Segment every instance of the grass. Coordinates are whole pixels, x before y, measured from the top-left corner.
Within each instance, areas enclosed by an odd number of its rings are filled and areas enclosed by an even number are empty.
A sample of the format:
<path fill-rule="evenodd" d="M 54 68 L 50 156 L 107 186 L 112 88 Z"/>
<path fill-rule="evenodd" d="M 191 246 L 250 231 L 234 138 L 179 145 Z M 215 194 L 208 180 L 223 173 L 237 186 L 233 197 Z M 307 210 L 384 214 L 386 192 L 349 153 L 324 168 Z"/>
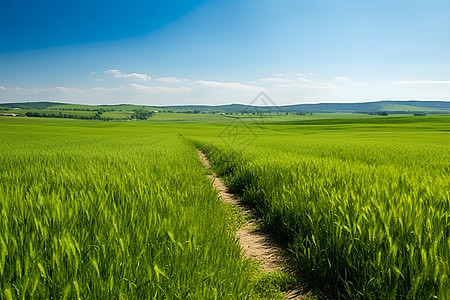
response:
<path fill-rule="evenodd" d="M 133 112 L 131 111 L 107 111 L 109 112 L 105 112 L 102 114 L 102 118 L 106 118 L 114 120 L 128 120 L 130 119 Z"/>
<path fill-rule="evenodd" d="M 282 297 L 281 292 L 295 285 L 297 280 L 284 273 L 265 274 L 260 272 L 254 262 L 244 259 L 234 234 L 241 221 L 231 207 L 219 202 L 194 149 L 198 146 L 209 156 L 214 168 L 243 199 L 257 210 L 265 228 L 273 232 L 288 248 L 294 266 L 310 286 L 332 293 L 334 298 L 365 299 L 447 299 L 450 292 L 449 274 L 450 256 L 450 189 L 449 116 L 386 116 L 320 114 L 309 116 L 274 116 L 270 119 L 236 115 L 157 113 L 144 122 L 109 122 L 63 119 L 21 118 L 0 117 L 0 284 L 1 298 L 96 298 L 253 299 Z"/>
<path fill-rule="evenodd" d="M 447 111 L 444 109 L 439 109 L 427 107 L 423 107 L 407 105 L 393 104 L 384 104 L 383 106 L 383 110 L 388 111 L 401 111 L 420 112 L 430 112 L 443 111 Z"/>
<path fill-rule="evenodd" d="M 307 274 L 311 284 L 334 291 L 335 295 L 347 298 L 376 299 L 400 298 L 413 299 L 446 299 L 450 292 L 449 274 L 450 250 L 450 221 L 449 136 L 446 130 L 450 120 L 449 116 L 433 116 L 416 122 L 414 117 L 368 117 L 363 123 L 361 118 L 332 118 L 328 120 L 274 122 L 266 123 L 262 129 L 251 123 L 241 126 L 240 138 L 193 138 L 208 155 L 217 171 L 226 178 L 231 188 L 259 212 L 267 229 L 273 231 L 283 243 L 287 243 L 300 273 Z M 242 142 L 255 133 L 256 139 L 242 148 Z"/>
<path fill-rule="evenodd" d="M 157 113 L 153 114 L 149 121 L 158 122 L 186 123 L 226 123 L 228 120 L 226 116 L 215 114 L 199 114 L 177 113 L 165 113 Z"/>
<path fill-rule="evenodd" d="M 234 218 L 230 209 L 222 205 L 208 180 L 192 146 L 169 129 L 145 126 L 141 123 L 89 121 L 27 118 L 15 119 L 2 118 L 0 170 L 0 297 L 8 299 L 27 298 L 103 298 L 202 299 L 251 299 L 254 292 L 253 283 L 249 280 L 256 271 L 255 266 L 243 257 L 232 228 Z"/>

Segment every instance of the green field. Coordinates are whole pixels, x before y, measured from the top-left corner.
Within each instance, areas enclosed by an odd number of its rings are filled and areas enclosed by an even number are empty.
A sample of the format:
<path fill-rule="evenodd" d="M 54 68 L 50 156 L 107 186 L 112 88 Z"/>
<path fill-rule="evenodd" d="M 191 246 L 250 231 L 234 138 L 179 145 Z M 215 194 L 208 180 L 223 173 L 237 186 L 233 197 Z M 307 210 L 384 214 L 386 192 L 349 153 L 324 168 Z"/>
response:
<path fill-rule="evenodd" d="M 127 120 L 131 118 L 132 112 L 128 111 L 109 111 L 102 114 L 102 116 L 103 118 L 107 118 L 117 120 Z"/>
<path fill-rule="evenodd" d="M 140 111 L 152 112 L 162 110 L 154 107 L 124 104 L 118 105 L 91 105 L 71 104 L 47 102 L 31 102 L 29 103 L 0 103 L 0 114 L 15 114 L 21 117 L 27 116 L 32 117 L 60 118 L 83 119 L 95 119 L 107 121 L 112 120 L 128 120 L 135 119 L 133 112 Z"/>
<path fill-rule="evenodd" d="M 196 155 L 196 149 L 201 149 L 210 158 L 214 169 L 244 201 L 256 209 L 266 229 L 273 232 L 287 248 L 294 268 L 298 271 L 304 284 L 333 298 L 366 299 L 448 299 L 450 294 L 450 115 L 420 117 L 320 114 L 311 116 L 277 115 L 263 117 L 235 115 L 157 113 L 146 121 L 132 122 L 87 120 L 0 117 L 0 298 L 133 298 L 172 299 L 246 299 L 273 298 L 279 296 L 276 291 L 268 296 L 266 292 L 278 286 L 260 287 L 267 281 L 252 261 L 244 258 L 234 233 L 239 223 L 236 213 L 220 201 Z"/>

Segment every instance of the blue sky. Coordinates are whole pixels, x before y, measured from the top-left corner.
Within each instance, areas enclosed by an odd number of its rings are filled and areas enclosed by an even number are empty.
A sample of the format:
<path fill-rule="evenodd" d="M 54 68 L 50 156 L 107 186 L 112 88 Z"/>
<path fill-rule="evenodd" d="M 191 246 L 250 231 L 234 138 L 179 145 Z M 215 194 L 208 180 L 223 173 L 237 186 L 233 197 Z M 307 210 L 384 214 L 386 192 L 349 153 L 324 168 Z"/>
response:
<path fill-rule="evenodd" d="M 450 0 L 381 0 L 375 1 L 353 0 L 292 0 L 276 1 L 272 0 L 124 1 L 3 1 L 0 11 L 0 102 L 35 101 L 54 101 L 96 104 L 132 103 L 154 105 L 248 103 L 263 90 L 278 104 L 330 102 L 350 102 L 392 99 L 450 100 Z"/>

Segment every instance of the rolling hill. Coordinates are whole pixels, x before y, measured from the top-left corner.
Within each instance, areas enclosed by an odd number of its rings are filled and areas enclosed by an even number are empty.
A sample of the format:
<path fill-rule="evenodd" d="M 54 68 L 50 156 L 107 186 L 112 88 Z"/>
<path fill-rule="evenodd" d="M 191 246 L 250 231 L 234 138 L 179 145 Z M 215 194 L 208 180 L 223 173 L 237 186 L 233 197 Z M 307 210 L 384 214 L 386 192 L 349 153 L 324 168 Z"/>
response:
<path fill-rule="evenodd" d="M 144 106 L 128 104 L 110 105 L 86 105 L 50 102 L 34 102 L 12 103 L 0 103 L 0 109 L 5 110 L 10 110 L 14 108 L 25 109 L 70 110 L 96 110 L 103 109 L 109 111 L 132 111 L 140 109 L 151 110 L 164 110 L 178 112 L 195 112 L 224 113 L 249 113 L 258 112 L 262 113 L 271 112 L 283 112 L 298 113 L 302 112 L 325 113 L 331 113 L 335 112 L 346 113 L 372 113 L 379 112 L 402 113 L 450 113 L 450 101 L 421 101 L 417 100 L 405 101 L 396 101 L 386 100 L 384 101 L 349 103 L 332 103 L 302 104 L 278 106 L 253 106 L 241 104 L 217 105 L 218 106 L 202 105 L 168 106 L 154 107 L 156 106 Z"/>

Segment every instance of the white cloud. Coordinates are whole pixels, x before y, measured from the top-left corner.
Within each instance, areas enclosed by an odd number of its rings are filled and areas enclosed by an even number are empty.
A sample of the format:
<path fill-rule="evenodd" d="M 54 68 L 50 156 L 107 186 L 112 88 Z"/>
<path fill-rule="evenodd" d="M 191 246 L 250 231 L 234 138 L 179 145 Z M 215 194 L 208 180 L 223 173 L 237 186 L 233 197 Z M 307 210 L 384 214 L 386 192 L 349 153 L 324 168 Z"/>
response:
<path fill-rule="evenodd" d="M 158 86 L 150 86 L 135 84 L 129 84 L 132 88 L 137 90 L 142 91 L 153 93 L 158 93 L 162 92 L 171 93 L 185 93 L 189 92 L 193 89 L 192 88 L 186 87 L 174 88 Z"/>
<path fill-rule="evenodd" d="M 203 86 L 215 88 L 239 89 L 246 90 L 253 90 L 257 89 L 259 90 L 262 88 L 254 86 L 246 85 L 245 85 L 241 83 L 233 82 L 219 82 L 213 81 L 197 80 L 193 83 Z"/>
<path fill-rule="evenodd" d="M 2 86 L 0 86 L 0 90 L 6 90 L 6 87 Z"/>
<path fill-rule="evenodd" d="M 292 82 L 294 81 L 290 79 L 286 79 L 278 77 L 269 77 L 265 78 L 257 79 L 258 80 L 252 82 L 273 82 L 277 83 L 282 82 Z"/>
<path fill-rule="evenodd" d="M 115 69 L 111 69 L 104 72 L 111 75 L 115 78 L 118 79 L 124 78 L 135 79 L 137 79 L 147 81 L 151 80 L 151 76 L 147 75 L 148 74 L 132 73 L 124 73 L 120 70 Z"/>
<path fill-rule="evenodd" d="M 7 90 L 19 92 L 20 94 L 29 95 L 39 95 L 44 94 L 62 93 L 66 95 L 73 94 L 86 94 L 92 92 L 109 92 L 118 90 L 123 88 L 124 86 L 112 88 L 105 88 L 95 87 L 83 89 L 79 88 L 60 86 L 55 87 L 37 88 L 26 88 L 18 87 L 10 88 Z"/>
<path fill-rule="evenodd" d="M 153 80 L 167 83 L 176 83 L 181 81 L 183 80 L 175 77 L 159 77 L 161 78 L 156 78 Z"/>
<path fill-rule="evenodd" d="M 35 95 L 44 94 L 63 93 L 67 93 L 74 94 L 83 92 L 83 90 L 79 88 L 73 88 L 61 86 L 55 86 L 57 87 L 36 88 L 24 88 L 20 87 L 8 88 L 8 91 L 13 91 L 18 93 L 22 95 Z"/>
<path fill-rule="evenodd" d="M 298 75 L 297 80 L 304 82 L 310 82 L 313 80 L 305 78 L 301 76 L 299 76 Z"/>
<path fill-rule="evenodd" d="M 313 82 L 311 83 L 299 83 L 283 84 L 277 85 L 276 88 L 286 88 L 293 89 L 291 88 L 306 89 L 344 89 L 340 86 L 327 83 L 321 83 Z"/>
<path fill-rule="evenodd" d="M 83 92 L 90 93 L 88 92 L 101 93 L 109 93 L 118 91 L 125 90 L 126 86 L 121 86 L 117 87 L 109 88 L 98 87 L 94 87 L 87 89 L 83 90 Z"/>
<path fill-rule="evenodd" d="M 393 83 L 398 84 L 402 84 L 400 85 L 407 84 L 445 84 L 450 84 L 450 81 L 446 81 L 432 80 L 413 80 L 409 81 L 408 80 L 404 81 L 397 81 Z"/>
<path fill-rule="evenodd" d="M 353 80 L 347 77 L 340 76 L 336 76 L 333 80 L 333 81 L 338 82 L 348 82 Z"/>
<path fill-rule="evenodd" d="M 285 74 L 273 75 L 251 81 L 238 81 L 232 82 L 209 80 L 186 79 L 174 77 L 158 77 L 148 81 L 142 82 L 135 80 L 128 82 L 115 81 L 116 85 L 109 85 L 103 77 L 104 84 L 94 81 L 102 74 L 98 73 L 92 78 L 93 86 L 80 88 L 64 86 L 42 87 L 35 88 L 29 87 L 0 86 L 0 98 L 4 101 L 61 101 L 66 102 L 99 104 L 130 103 L 154 105 L 183 104 L 214 104 L 237 103 L 250 103 L 260 91 L 264 91 L 278 104 L 288 104 L 321 101 L 348 101 L 365 100 L 369 91 L 373 100 L 391 98 L 438 99 L 447 94 L 450 87 L 450 81 L 424 80 L 417 80 L 393 81 L 377 84 L 359 82 L 352 78 L 341 76 L 332 77 L 327 80 L 318 80 L 322 76 L 312 77 L 307 74 Z M 134 73 L 126 74 L 119 70 L 107 70 L 108 76 L 122 78 L 137 78 Z"/>
<path fill-rule="evenodd" d="M 68 92 L 74 92 L 78 93 L 83 91 L 82 90 L 78 88 L 73 88 L 61 86 L 56 86 L 58 87 L 50 88 L 50 90 L 53 89 L 57 91 Z"/>
<path fill-rule="evenodd" d="M 348 85 L 352 85 L 356 86 L 357 85 L 361 85 L 366 84 L 363 82 L 355 81 L 352 79 L 348 77 L 340 76 L 336 76 L 332 81 L 332 82 L 340 84 Z"/>

